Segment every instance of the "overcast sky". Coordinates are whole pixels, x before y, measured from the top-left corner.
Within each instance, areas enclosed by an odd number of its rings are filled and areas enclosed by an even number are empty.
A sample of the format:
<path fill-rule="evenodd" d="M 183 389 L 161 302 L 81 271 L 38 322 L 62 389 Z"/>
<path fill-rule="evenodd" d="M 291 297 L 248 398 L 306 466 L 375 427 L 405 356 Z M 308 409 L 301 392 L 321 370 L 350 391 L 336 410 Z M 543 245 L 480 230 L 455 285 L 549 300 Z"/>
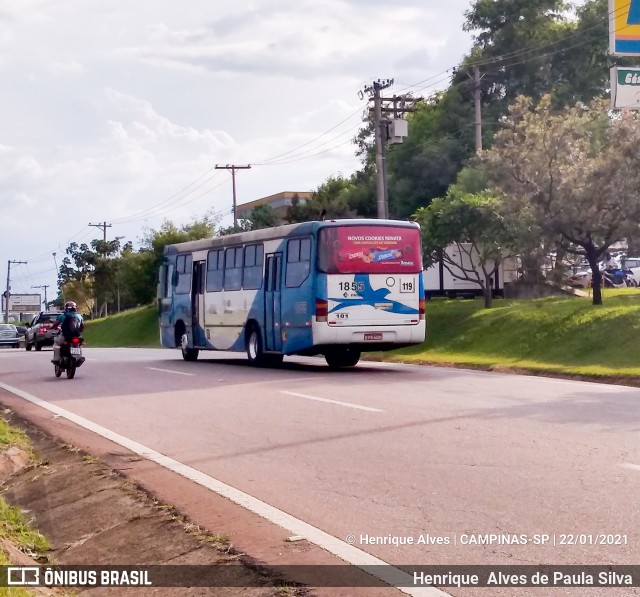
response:
<path fill-rule="evenodd" d="M 11 265 L 12 293 L 30 293 L 32 286 L 48 284 L 48 300 L 56 296 L 56 272 L 70 240 L 85 242 L 102 237 L 102 231 L 87 224 L 109 222 L 108 239 L 122 236 L 138 245 L 145 228 L 158 228 L 165 218 L 181 224 L 212 209 L 231 224 L 232 187 L 230 174 L 214 165 L 253 165 L 236 176 L 238 204 L 283 191 L 314 191 L 329 175 L 349 175 L 359 166 L 351 141 L 357 131 L 366 102 L 357 93 L 378 78 L 395 78 L 389 94 L 412 91 L 424 96 L 448 84 L 446 70 L 456 65 L 471 46 L 471 37 L 460 28 L 471 0 L 257 0 L 250 2 L 139 0 L 0 0 L 0 199 L 3 214 L 0 225 L 0 288 L 5 289 L 7 259 L 28 261 L 28 265 Z"/>

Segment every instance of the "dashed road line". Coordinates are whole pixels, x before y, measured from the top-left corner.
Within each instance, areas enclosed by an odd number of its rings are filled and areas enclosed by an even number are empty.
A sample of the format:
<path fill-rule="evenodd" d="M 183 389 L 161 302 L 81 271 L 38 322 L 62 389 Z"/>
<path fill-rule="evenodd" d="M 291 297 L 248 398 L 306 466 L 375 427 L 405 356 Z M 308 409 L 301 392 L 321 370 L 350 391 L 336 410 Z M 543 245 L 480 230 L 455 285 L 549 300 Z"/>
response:
<path fill-rule="evenodd" d="M 359 405 L 347 402 L 340 401 L 318 397 L 300 393 L 287 391 L 281 391 L 281 393 L 293 396 L 315 401 L 329 403 L 347 407 L 366 411 L 371 412 L 376 412 L 381 413 L 385 411 L 383 410 Z"/>
<path fill-rule="evenodd" d="M 145 367 L 146 369 L 151 370 L 167 373 L 169 373 L 186 376 L 194 376 L 197 374 L 177 371 L 159 368 L 153 367 Z"/>

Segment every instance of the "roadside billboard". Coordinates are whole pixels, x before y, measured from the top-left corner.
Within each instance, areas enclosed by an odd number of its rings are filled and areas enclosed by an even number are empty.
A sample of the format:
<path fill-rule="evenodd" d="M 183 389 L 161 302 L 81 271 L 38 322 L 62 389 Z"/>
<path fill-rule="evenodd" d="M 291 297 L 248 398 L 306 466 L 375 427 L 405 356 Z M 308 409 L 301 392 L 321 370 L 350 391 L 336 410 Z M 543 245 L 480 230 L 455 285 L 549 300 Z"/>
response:
<path fill-rule="evenodd" d="M 10 294 L 9 299 L 9 315 L 10 319 L 19 319 L 20 314 L 34 314 L 40 312 L 42 309 L 42 298 L 40 294 Z M 2 295 L 1 304 L 2 302 L 1 310 L 3 318 L 6 311 L 6 298 Z"/>
<path fill-rule="evenodd" d="M 609 23 L 610 53 L 614 55 L 627 56 L 636 56 L 640 55 L 640 0 L 609 0 Z"/>
<path fill-rule="evenodd" d="M 618 67 L 611 68 L 611 107 L 615 109 L 621 109 L 636 110 L 640 109 L 640 68 Z"/>

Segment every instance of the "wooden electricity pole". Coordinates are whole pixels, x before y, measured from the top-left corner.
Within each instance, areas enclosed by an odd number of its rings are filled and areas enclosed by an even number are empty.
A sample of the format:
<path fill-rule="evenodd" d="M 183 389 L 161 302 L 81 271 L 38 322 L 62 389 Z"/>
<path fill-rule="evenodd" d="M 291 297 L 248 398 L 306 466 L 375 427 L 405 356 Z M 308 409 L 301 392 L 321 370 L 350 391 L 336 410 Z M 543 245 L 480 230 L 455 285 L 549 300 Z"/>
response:
<path fill-rule="evenodd" d="M 415 110 L 415 104 L 422 98 L 414 98 L 409 94 L 387 98 L 381 97 L 381 91 L 393 85 L 394 79 L 376 80 L 371 86 L 367 86 L 358 94 L 361 100 L 366 92 L 373 101 L 373 108 L 372 113 L 375 137 L 376 159 L 376 169 L 377 211 L 379 219 L 389 219 L 389 213 L 386 168 L 386 146 L 388 139 L 388 120 L 385 116 L 391 116 L 395 119 L 400 119 L 408 113 Z"/>
<path fill-rule="evenodd" d="M 234 226 L 234 230 L 237 230 L 237 203 L 236 192 L 235 175 L 237 170 L 246 169 L 250 169 L 252 165 L 232 165 L 228 164 L 223 166 L 221 165 L 216 165 L 214 169 L 225 169 L 231 172 L 232 178 L 233 200 L 233 210 Z"/>

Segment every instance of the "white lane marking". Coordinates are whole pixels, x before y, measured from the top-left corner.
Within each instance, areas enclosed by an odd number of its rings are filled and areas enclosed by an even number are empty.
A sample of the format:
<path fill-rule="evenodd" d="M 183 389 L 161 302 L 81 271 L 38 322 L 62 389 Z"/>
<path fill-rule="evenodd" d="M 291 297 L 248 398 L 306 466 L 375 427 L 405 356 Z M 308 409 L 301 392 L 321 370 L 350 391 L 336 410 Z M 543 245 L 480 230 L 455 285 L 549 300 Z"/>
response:
<path fill-rule="evenodd" d="M 412 576 L 378 558 L 272 506 L 254 497 L 184 464 L 60 407 L 10 385 L 0 382 L 0 388 L 28 401 L 68 420 L 174 472 L 222 496 L 269 521 L 285 529 L 295 535 L 299 535 L 352 565 L 364 569 L 371 575 L 392 586 L 400 584 L 413 584 L 414 580 Z M 417 597 L 447 597 L 448 594 L 431 587 L 397 587 L 400 592 Z M 363 567 L 384 566 L 373 571 Z"/>
<path fill-rule="evenodd" d="M 312 396 L 305 394 L 287 391 L 281 391 L 281 393 L 306 399 L 334 404 L 351 408 L 372 412 L 384 412 L 383 410 L 359 405 L 351 403 L 334 400 L 318 397 Z"/>
<path fill-rule="evenodd" d="M 146 369 L 163 372 L 187 376 L 195 376 L 196 374 L 177 371 L 159 368 L 153 367 L 146 367 Z"/>
<path fill-rule="evenodd" d="M 620 466 L 623 468 L 627 468 L 633 470 L 640 471 L 640 465 L 635 464 L 631 463 L 622 463 Z"/>

